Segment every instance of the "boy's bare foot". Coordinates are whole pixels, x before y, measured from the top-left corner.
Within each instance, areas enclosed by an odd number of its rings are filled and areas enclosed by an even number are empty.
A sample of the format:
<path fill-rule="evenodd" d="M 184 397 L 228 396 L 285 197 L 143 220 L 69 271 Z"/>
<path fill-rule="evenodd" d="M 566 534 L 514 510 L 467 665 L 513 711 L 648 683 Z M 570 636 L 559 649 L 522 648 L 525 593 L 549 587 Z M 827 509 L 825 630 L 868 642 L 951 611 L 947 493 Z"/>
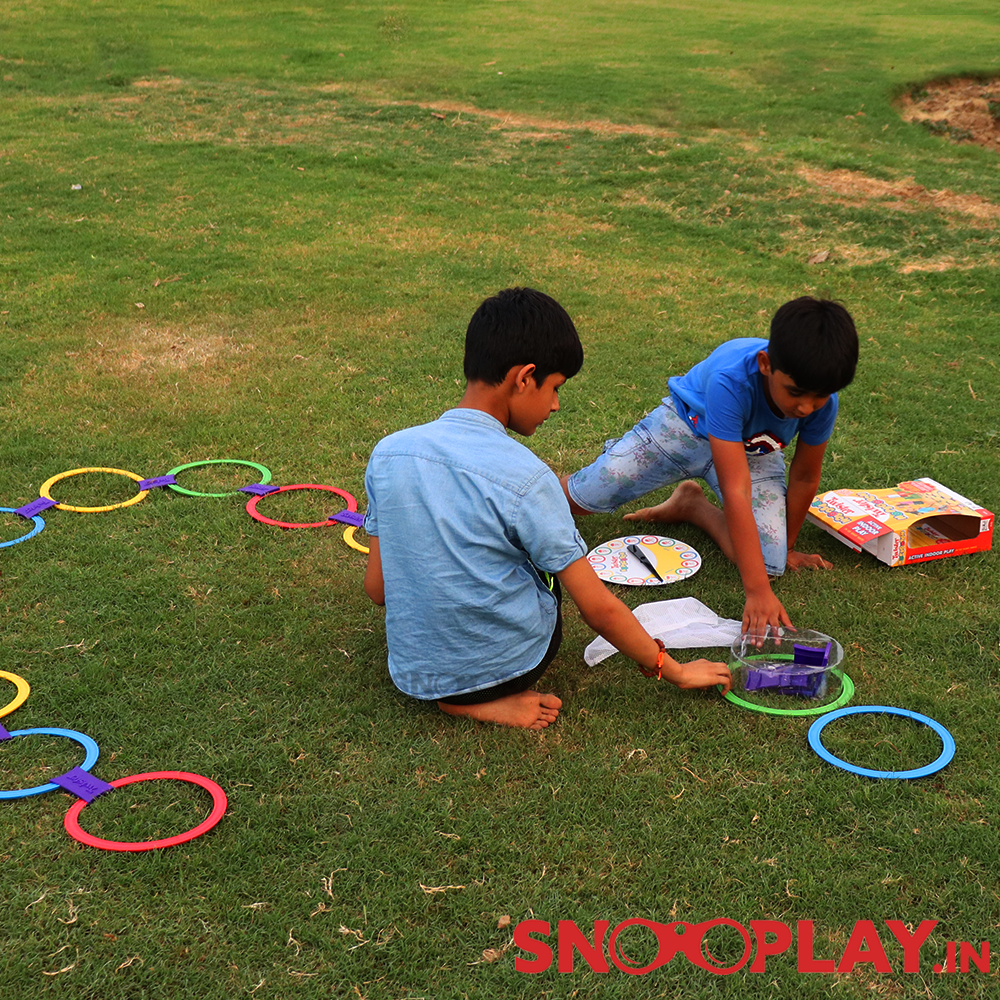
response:
<path fill-rule="evenodd" d="M 487 721 L 509 726 L 538 730 L 544 729 L 557 718 L 562 702 L 557 696 L 530 690 L 481 704 L 469 705 L 454 705 L 439 701 L 438 706 L 441 710 L 451 715 L 466 716 L 481 721 Z"/>
<path fill-rule="evenodd" d="M 624 515 L 623 519 L 627 521 L 646 521 L 662 523 L 672 523 L 693 522 L 699 509 L 708 502 L 700 485 L 691 479 L 678 484 L 668 499 L 661 504 Z"/>

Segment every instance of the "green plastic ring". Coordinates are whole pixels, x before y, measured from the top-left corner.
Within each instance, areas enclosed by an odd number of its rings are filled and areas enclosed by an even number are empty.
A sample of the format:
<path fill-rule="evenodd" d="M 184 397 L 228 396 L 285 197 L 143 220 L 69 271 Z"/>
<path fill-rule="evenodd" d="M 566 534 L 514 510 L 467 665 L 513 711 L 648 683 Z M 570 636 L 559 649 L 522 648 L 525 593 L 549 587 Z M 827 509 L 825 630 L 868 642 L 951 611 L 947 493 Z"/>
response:
<path fill-rule="evenodd" d="M 806 709 L 778 709 L 752 703 L 737 696 L 730 691 L 723 696 L 726 700 L 750 710 L 768 714 L 783 716 L 807 716 L 818 715 L 835 710 L 846 704 L 854 696 L 855 688 L 851 678 L 840 669 L 832 668 L 829 672 L 841 680 L 842 688 L 840 696 L 834 701 L 830 703 Z"/>
<path fill-rule="evenodd" d="M 168 471 L 167 475 L 176 475 L 182 471 L 198 467 L 219 464 L 230 464 L 250 467 L 256 470 L 261 474 L 260 483 L 267 484 L 271 482 L 271 472 L 266 467 L 254 462 L 243 460 L 205 460 L 181 465 Z M 224 497 L 233 495 L 239 490 L 222 493 L 207 493 L 190 490 L 175 484 L 170 484 L 168 488 L 184 495 L 194 497 Z"/>

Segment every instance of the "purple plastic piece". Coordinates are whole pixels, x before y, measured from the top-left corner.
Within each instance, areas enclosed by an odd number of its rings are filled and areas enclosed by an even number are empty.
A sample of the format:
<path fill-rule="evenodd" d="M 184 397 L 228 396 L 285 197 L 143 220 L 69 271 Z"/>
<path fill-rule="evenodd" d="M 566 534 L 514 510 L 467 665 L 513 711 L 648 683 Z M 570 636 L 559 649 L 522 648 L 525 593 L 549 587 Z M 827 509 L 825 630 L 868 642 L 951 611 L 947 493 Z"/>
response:
<path fill-rule="evenodd" d="M 114 790 L 114 786 L 105 782 L 79 767 L 75 767 L 63 775 L 53 778 L 51 781 L 89 803 L 103 793 Z"/>
<path fill-rule="evenodd" d="M 804 665 L 820 667 L 827 666 L 829 662 L 830 652 L 830 643 L 828 643 L 822 648 L 812 647 L 795 644 L 793 645 L 794 659 L 795 663 Z"/>
<path fill-rule="evenodd" d="M 16 509 L 15 512 L 23 517 L 31 519 L 42 511 L 50 508 L 56 506 L 57 501 L 44 497 L 40 497 L 28 504 Z"/>
<path fill-rule="evenodd" d="M 266 495 L 279 490 L 279 486 L 267 485 L 258 483 L 252 484 L 239 488 L 239 491 L 245 492 L 261 496 Z"/>
<path fill-rule="evenodd" d="M 175 484 L 177 481 L 174 475 L 167 475 L 141 480 L 137 485 L 140 490 L 148 490 L 154 488 L 167 486 Z"/>
<path fill-rule="evenodd" d="M 767 671 L 751 669 L 747 673 L 744 686 L 746 691 L 769 690 L 774 693 L 814 698 L 823 693 L 826 679 L 824 672 Z"/>
<path fill-rule="evenodd" d="M 0 723 L 0 741 L 5 740 L 13 738 L 12 737 L 9 731 Z"/>
<path fill-rule="evenodd" d="M 354 511 L 345 510 L 331 516 L 327 519 L 334 521 L 340 522 L 357 527 L 363 527 L 364 523 L 364 514 Z"/>

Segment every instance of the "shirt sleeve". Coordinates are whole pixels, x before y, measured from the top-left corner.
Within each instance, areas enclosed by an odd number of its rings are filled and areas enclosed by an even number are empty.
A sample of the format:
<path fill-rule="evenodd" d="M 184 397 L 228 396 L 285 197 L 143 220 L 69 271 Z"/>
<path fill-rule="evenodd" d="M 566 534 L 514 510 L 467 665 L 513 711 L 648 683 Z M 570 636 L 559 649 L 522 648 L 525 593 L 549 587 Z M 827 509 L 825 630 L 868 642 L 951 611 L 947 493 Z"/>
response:
<path fill-rule="evenodd" d="M 365 474 L 365 487 L 368 500 L 367 508 L 364 519 L 364 529 L 369 536 L 378 536 L 378 530 L 375 494 L 372 481 L 371 460 Z"/>
<path fill-rule="evenodd" d="M 587 546 L 578 532 L 565 495 L 557 478 L 550 469 L 545 469 L 526 493 L 519 507 L 515 525 L 517 536 L 516 542 L 524 549 L 537 569 L 552 573 L 559 573 L 587 553 Z"/>
<path fill-rule="evenodd" d="M 839 408 L 838 394 L 834 393 L 822 408 L 803 420 L 799 432 L 799 438 L 804 444 L 815 445 L 823 444 L 830 438 Z"/>

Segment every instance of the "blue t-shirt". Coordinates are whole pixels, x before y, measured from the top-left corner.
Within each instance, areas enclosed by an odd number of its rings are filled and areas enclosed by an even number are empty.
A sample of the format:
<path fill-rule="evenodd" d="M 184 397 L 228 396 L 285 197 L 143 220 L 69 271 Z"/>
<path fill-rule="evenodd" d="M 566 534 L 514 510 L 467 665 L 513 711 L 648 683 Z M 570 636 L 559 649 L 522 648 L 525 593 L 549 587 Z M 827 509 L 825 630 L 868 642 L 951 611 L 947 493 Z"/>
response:
<path fill-rule="evenodd" d="M 775 414 L 768 403 L 758 365 L 758 352 L 767 349 L 768 341 L 755 338 L 741 338 L 725 342 L 686 374 L 669 378 L 668 385 L 677 410 L 699 437 L 706 438 L 710 435 L 724 441 L 741 441 L 749 455 L 759 455 L 785 448 L 797 434 L 805 444 L 820 445 L 829 439 L 838 410 L 838 394 L 832 394 L 826 404 L 805 418 L 786 418 Z"/>
<path fill-rule="evenodd" d="M 434 700 L 489 688 L 530 671 L 543 659 L 556 624 L 557 601 L 534 568 L 556 574 L 587 553 L 577 529 L 556 474 L 526 447 L 511 438 L 498 420 L 481 410 L 460 408 L 447 411 L 437 421 L 397 432 L 379 442 L 372 453 L 364 480 L 369 501 L 364 528 L 378 538 L 385 589 L 386 624 L 390 675 L 398 688 L 416 698 Z"/>

